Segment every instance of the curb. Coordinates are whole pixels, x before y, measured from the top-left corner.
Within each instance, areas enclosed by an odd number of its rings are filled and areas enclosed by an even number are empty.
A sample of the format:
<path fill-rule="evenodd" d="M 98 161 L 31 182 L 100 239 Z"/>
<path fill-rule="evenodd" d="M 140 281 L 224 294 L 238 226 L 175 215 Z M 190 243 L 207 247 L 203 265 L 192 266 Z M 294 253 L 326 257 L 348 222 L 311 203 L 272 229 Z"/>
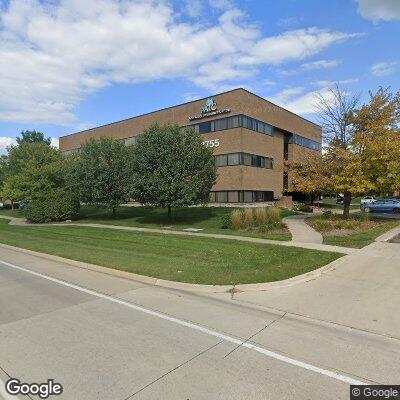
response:
<path fill-rule="evenodd" d="M 313 280 L 334 269 L 340 265 L 348 255 L 339 258 L 330 263 L 315 270 L 284 280 L 272 282 L 233 285 L 206 285 L 172 281 L 165 280 L 101 266 L 65 258 L 49 254 L 34 251 L 18 247 L 0 243 L 0 248 L 18 251 L 27 254 L 46 259 L 63 263 L 75 267 L 130 280 L 148 285 L 199 293 L 223 293 L 246 292 L 263 291 L 291 286 Z"/>
<path fill-rule="evenodd" d="M 375 242 L 387 242 L 394 238 L 395 237 L 400 234 L 400 225 L 396 227 L 395 227 L 379 236 L 376 239 L 375 237 Z"/>

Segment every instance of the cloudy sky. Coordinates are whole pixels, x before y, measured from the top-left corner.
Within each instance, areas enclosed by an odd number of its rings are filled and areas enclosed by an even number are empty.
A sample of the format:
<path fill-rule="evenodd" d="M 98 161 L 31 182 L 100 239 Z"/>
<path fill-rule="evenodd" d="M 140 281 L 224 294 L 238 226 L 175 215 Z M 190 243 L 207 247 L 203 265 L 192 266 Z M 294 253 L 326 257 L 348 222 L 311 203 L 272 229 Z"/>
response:
<path fill-rule="evenodd" d="M 0 0 L 0 153 L 24 129 L 38 129 L 55 139 L 65 134 L 239 87 L 244 87 L 312 120 L 315 92 L 325 93 L 333 82 L 338 82 L 350 92 L 367 92 L 381 85 L 399 89 L 400 75 L 399 35 L 400 31 L 400 0 L 232 0 Z"/>

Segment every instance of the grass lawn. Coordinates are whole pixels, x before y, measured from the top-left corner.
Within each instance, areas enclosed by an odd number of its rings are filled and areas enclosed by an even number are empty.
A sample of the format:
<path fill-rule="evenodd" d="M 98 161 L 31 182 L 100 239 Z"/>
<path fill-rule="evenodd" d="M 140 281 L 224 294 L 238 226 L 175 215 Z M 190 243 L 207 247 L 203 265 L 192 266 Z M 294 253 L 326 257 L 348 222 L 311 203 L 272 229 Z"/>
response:
<path fill-rule="evenodd" d="M 327 198 L 329 197 L 325 198 L 320 202 L 320 206 L 323 208 L 329 208 L 342 209 L 343 211 L 343 205 L 337 204 L 336 203 L 336 198 Z M 351 200 L 350 209 L 356 209 L 360 207 L 360 203 L 361 197 L 358 197 Z"/>
<path fill-rule="evenodd" d="M 162 228 L 167 226 L 172 230 L 182 230 L 188 228 L 193 228 L 202 229 L 202 232 L 265 238 L 273 240 L 287 241 L 291 241 L 291 235 L 287 229 L 268 232 L 254 232 L 242 230 L 226 229 L 221 228 L 222 223 L 221 218 L 225 215 L 230 214 L 235 208 L 223 207 L 197 207 L 174 209 L 172 211 L 172 221 L 167 221 L 167 214 L 165 209 L 146 207 L 119 207 L 117 210 L 117 217 L 113 218 L 111 210 L 104 207 L 96 206 L 82 206 L 78 218 L 73 222 L 82 223 L 92 223 L 113 225 L 154 228 Z M 9 210 L 1 209 L 0 214 L 17 217 L 24 217 L 23 213 L 19 210 Z M 286 209 L 282 209 L 282 218 L 295 213 Z"/>
<path fill-rule="evenodd" d="M 269 239 L 286 241 L 291 240 L 291 234 L 286 230 L 281 230 L 263 233 L 259 232 L 251 232 L 243 230 L 225 229 L 221 228 L 222 222 L 221 220 L 222 216 L 229 214 L 233 211 L 233 208 L 225 207 L 197 207 L 174 209 L 172 211 L 172 221 L 168 222 L 167 214 L 165 209 L 147 207 L 119 207 L 117 211 L 117 217 L 113 218 L 111 211 L 105 207 L 86 206 L 81 207 L 79 218 L 74 222 L 83 223 L 93 223 L 140 227 L 162 228 L 167 226 L 174 230 L 182 230 L 188 228 L 194 228 L 201 229 L 207 233 L 214 233 L 265 238 Z M 282 217 L 293 214 L 290 210 L 282 209 Z"/>
<path fill-rule="evenodd" d="M 7 220 L 0 220 L 0 242 L 15 246 L 121 270 L 168 280 L 204 284 L 233 284 L 277 281 L 292 277 L 315 269 L 327 264 L 341 256 L 339 253 L 327 252 L 282 246 L 203 238 L 162 235 L 143 233 L 115 231 L 97 228 L 50 226 L 9 226 Z"/>
<path fill-rule="evenodd" d="M 375 238 L 395 227 L 399 225 L 400 221 L 386 220 L 371 220 L 367 221 L 363 220 L 360 215 L 352 215 L 351 219 L 347 221 L 342 219 L 340 215 L 332 215 L 328 217 L 319 216 L 307 218 L 307 222 L 323 235 L 323 243 L 325 244 L 356 248 L 361 248 L 373 242 Z"/>

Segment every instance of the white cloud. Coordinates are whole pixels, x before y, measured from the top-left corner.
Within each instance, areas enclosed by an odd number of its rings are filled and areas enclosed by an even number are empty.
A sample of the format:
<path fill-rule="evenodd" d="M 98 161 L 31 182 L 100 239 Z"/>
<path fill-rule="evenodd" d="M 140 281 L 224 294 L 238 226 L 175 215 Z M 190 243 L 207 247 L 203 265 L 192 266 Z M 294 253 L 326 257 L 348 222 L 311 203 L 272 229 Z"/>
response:
<path fill-rule="evenodd" d="M 395 72 L 396 68 L 398 64 L 397 62 L 381 62 L 375 64 L 371 66 L 371 73 L 375 76 L 381 77 L 384 76 L 390 75 Z"/>
<path fill-rule="evenodd" d="M 308 92 L 302 87 L 294 87 L 285 89 L 274 96 L 270 98 L 271 101 L 297 114 L 312 114 L 316 113 L 317 109 L 317 100 L 316 96 L 319 94 L 325 97 L 329 102 L 329 99 L 333 97 L 327 86 L 318 90 L 308 91 Z"/>
<path fill-rule="evenodd" d="M 400 19 L 400 0 L 356 0 L 358 3 L 358 13 L 363 17 L 370 20 L 376 22 L 380 20 L 393 20 Z"/>
<path fill-rule="evenodd" d="M 310 28 L 306 29 L 300 29 L 286 32 L 278 36 L 259 39 L 250 50 L 248 55 L 246 55 L 239 61 L 245 64 L 259 63 L 274 64 L 280 64 L 287 61 L 297 60 L 301 60 L 319 53 L 335 43 L 351 38 L 361 36 L 358 34 L 349 34 L 338 32 L 334 32 L 327 30 L 315 28 Z"/>
<path fill-rule="evenodd" d="M 333 87 L 334 86 L 337 84 L 342 85 L 346 85 L 359 82 L 359 79 L 357 78 L 348 78 L 350 79 L 339 80 L 337 81 L 321 80 L 313 82 L 314 85 L 321 88 Z"/>
<path fill-rule="evenodd" d="M 164 0 L 52 0 L 10 0 L 9 5 L 0 10 L 0 121 L 48 123 L 72 126 L 77 124 L 75 111 L 80 102 L 90 93 L 115 83 L 135 83 L 166 78 L 185 78 L 204 88 L 210 89 L 234 86 L 255 76 L 262 65 L 276 65 L 289 61 L 302 60 L 315 55 L 332 45 L 355 36 L 351 34 L 313 28 L 289 31 L 277 36 L 263 37 L 259 29 L 247 21 L 245 15 L 225 0 L 214 1 L 214 10 L 219 16 L 216 22 L 205 25 L 178 20 L 179 12 Z"/>
<path fill-rule="evenodd" d="M 306 70 L 313 70 L 320 69 L 333 68 L 339 65 L 341 61 L 337 60 L 317 60 L 319 61 L 315 61 L 307 63 L 302 64 L 301 67 Z"/>
<path fill-rule="evenodd" d="M 10 145 L 16 144 L 16 142 L 15 138 L 9 137 L 0 137 L 0 155 L 6 153 L 7 147 L 12 146 Z"/>

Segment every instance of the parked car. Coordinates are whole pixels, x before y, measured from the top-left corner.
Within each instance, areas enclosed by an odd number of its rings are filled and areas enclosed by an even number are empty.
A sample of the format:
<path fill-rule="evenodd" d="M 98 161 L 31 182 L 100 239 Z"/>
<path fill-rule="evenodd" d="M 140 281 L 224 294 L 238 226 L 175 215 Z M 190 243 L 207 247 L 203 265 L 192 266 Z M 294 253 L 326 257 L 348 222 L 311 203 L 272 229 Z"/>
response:
<path fill-rule="evenodd" d="M 344 197 L 340 196 L 339 195 L 336 199 L 336 204 L 344 204 Z"/>
<path fill-rule="evenodd" d="M 367 213 L 372 212 L 377 212 L 384 213 L 389 212 L 400 213 L 400 200 L 392 199 L 384 199 L 386 200 L 382 200 L 376 201 L 372 203 L 363 204 L 361 205 L 361 209 L 362 211 Z"/>
<path fill-rule="evenodd" d="M 363 204 L 368 204 L 373 203 L 377 201 L 373 196 L 367 196 L 363 197 L 360 201 L 361 206 Z"/>

